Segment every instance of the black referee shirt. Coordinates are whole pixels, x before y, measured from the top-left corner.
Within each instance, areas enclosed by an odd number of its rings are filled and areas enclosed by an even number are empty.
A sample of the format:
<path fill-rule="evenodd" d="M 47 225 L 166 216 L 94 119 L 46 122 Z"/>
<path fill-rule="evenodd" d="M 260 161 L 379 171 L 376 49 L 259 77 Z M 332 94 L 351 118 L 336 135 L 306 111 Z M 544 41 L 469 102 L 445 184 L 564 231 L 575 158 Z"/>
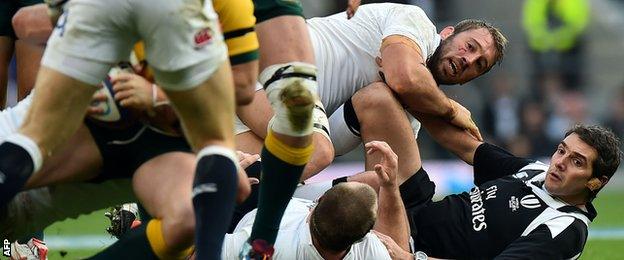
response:
<path fill-rule="evenodd" d="M 586 242 L 588 224 L 597 215 L 594 207 L 588 202 L 585 211 L 550 196 L 543 188 L 543 183 L 548 166 L 532 160 L 517 157 L 496 146 L 485 143 L 478 147 L 474 160 L 474 177 L 476 186 L 469 192 L 447 196 L 441 201 L 429 203 L 409 217 L 411 227 L 416 249 L 421 250 L 433 257 L 461 259 L 505 259 L 509 258 L 536 259 L 561 259 L 578 258 Z"/>

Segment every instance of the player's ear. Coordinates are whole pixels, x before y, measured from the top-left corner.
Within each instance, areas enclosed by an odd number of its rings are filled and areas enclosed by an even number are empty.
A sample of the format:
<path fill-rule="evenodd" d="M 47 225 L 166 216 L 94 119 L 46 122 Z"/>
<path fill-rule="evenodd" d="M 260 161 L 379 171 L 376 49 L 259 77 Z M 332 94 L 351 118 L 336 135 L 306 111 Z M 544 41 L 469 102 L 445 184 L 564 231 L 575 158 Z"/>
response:
<path fill-rule="evenodd" d="M 440 31 L 440 35 L 442 39 L 445 39 L 452 35 L 454 32 L 454 27 L 452 26 L 447 26 Z"/>

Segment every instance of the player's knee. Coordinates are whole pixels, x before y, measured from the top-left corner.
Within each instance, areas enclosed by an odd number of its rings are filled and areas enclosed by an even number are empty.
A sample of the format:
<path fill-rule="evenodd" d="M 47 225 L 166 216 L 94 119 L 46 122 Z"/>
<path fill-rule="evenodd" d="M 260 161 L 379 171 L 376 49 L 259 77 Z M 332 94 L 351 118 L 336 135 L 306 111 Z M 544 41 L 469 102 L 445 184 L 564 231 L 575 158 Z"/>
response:
<path fill-rule="evenodd" d="M 356 111 L 360 111 L 363 108 L 369 108 L 374 107 L 375 109 L 371 111 L 382 111 L 382 109 L 393 106 L 398 102 L 393 93 L 391 89 L 385 84 L 380 82 L 376 82 L 369 85 L 357 91 L 353 96 L 351 100 L 354 108 Z"/>
<path fill-rule="evenodd" d="M 232 71 L 234 80 L 236 99 L 236 104 L 240 106 L 242 105 L 246 105 L 252 102 L 255 92 L 255 88 L 257 80 L 258 70 L 258 65 L 257 61 L 253 61 L 242 64 L 232 65 Z"/>
<path fill-rule="evenodd" d="M 236 105 L 241 106 L 250 104 L 253 100 L 255 92 L 254 90 L 255 82 L 255 77 L 253 81 L 246 78 L 235 78 L 234 82 L 235 86 Z"/>
<path fill-rule="evenodd" d="M 19 39 L 26 38 L 28 35 L 29 24 L 28 19 L 29 15 L 28 14 L 24 9 L 19 9 L 13 17 L 12 20 L 12 25 L 16 35 Z"/>
<path fill-rule="evenodd" d="M 31 6 L 25 7 L 18 10 L 12 19 L 12 25 L 16 35 L 20 39 L 40 43 L 38 42 L 45 43 L 45 37 L 42 36 L 51 32 L 52 26 L 50 22 L 44 19 L 49 19 L 47 15 L 47 8 L 45 4 L 39 4 Z"/>
<path fill-rule="evenodd" d="M 324 142 L 317 142 L 320 144 L 315 147 L 315 153 L 317 153 L 317 164 L 320 169 L 321 170 L 329 166 L 333 160 L 335 156 L 333 146 L 328 140 L 328 139 L 323 136 L 318 139 L 323 138 Z"/>
<path fill-rule="evenodd" d="M 166 244 L 171 248 L 184 248 L 192 245 L 194 235 L 195 225 L 195 217 L 193 209 L 190 203 L 183 203 L 189 205 L 180 207 L 172 213 L 167 222 L 170 229 L 169 235 L 165 237 Z"/>

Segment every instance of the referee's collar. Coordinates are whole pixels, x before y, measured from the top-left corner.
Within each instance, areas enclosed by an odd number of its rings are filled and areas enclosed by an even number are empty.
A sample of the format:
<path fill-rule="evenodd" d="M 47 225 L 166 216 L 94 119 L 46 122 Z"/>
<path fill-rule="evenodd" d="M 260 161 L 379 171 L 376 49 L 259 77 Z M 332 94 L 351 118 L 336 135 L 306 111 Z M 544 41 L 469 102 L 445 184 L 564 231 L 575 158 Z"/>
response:
<path fill-rule="evenodd" d="M 539 187 L 547 193 L 551 197 L 557 201 L 565 205 L 558 204 L 560 205 L 553 205 L 546 200 L 545 203 L 559 211 L 569 213 L 580 213 L 587 217 L 591 221 L 593 221 L 597 215 L 597 211 L 591 202 L 584 204 L 585 210 L 577 206 L 569 204 L 555 196 L 552 195 L 546 188 L 544 184 L 546 182 L 543 180 L 538 180 L 530 183 L 535 186 Z"/>

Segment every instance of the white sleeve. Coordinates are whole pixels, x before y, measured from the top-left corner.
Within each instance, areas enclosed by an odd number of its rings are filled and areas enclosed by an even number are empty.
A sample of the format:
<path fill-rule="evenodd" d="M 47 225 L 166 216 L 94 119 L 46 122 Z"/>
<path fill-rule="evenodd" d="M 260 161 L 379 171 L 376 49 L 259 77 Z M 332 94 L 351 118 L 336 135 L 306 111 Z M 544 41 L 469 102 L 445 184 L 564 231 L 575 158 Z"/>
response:
<path fill-rule="evenodd" d="M 432 55 L 437 45 L 436 41 L 438 40 L 436 28 L 426 15 L 423 10 L 416 6 L 402 6 L 393 8 L 390 12 L 386 24 L 385 28 L 382 29 L 382 39 L 392 35 L 399 35 L 407 37 L 417 43 L 421 50 L 424 59 L 426 59 Z"/>
<path fill-rule="evenodd" d="M 391 258 L 386 247 L 382 243 L 377 236 L 370 232 L 364 237 L 363 240 L 353 245 L 352 250 L 359 252 L 364 258 L 361 259 L 385 259 L 390 260 Z"/>

